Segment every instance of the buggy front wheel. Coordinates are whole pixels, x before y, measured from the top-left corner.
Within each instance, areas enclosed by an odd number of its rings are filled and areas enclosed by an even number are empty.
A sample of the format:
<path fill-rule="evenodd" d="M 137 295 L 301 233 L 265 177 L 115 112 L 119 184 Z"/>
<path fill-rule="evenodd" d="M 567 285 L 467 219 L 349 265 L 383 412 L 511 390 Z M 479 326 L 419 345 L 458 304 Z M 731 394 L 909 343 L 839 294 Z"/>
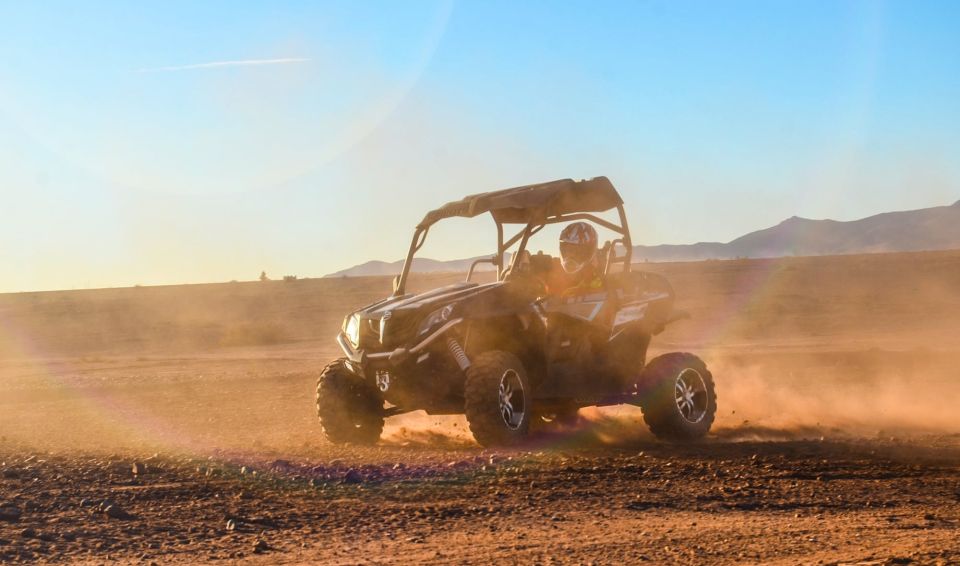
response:
<path fill-rule="evenodd" d="M 465 412 L 471 431 L 478 443 L 484 446 L 506 446 L 520 444 L 528 435 L 532 413 L 532 389 L 525 369 L 519 358 L 509 352 L 499 351 L 489 351 L 477 356 L 467 371 L 465 391 Z"/>
<path fill-rule="evenodd" d="M 343 360 L 337 360 L 326 367 L 321 374 L 317 385 L 316 396 L 317 412 L 324 435 L 330 441 L 336 444 L 375 444 L 379 439 L 384 425 L 383 400 L 376 388 L 348 370 Z"/>

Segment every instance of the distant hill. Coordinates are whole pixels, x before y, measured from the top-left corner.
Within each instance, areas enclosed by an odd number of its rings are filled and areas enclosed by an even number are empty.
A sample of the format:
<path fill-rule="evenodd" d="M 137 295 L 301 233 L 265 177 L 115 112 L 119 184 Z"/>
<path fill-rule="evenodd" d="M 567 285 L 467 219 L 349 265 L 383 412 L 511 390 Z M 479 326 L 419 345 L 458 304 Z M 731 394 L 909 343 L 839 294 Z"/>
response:
<path fill-rule="evenodd" d="M 713 242 L 679 245 L 634 246 L 634 262 L 697 261 L 712 259 L 755 258 L 769 258 L 789 256 L 808 256 L 960 249 L 960 200 L 952 205 L 915 210 L 884 213 L 853 221 L 813 220 L 794 216 L 772 227 L 752 232 L 726 243 Z M 391 262 L 371 261 L 327 276 L 389 275 L 399 273 L 403 261 Z M 420 272 L 466 271 L 475 258 L 461 260 L 441 261 L 417 257 L 412 270 Z M 478 269 L 491 269 L 490 264 L 478 266 Z"/>
<path fill-rule="evenodd" d="M 327 277 L 362 276 L 372 276 L 395 275 L 400 273 L 404 260 L 388 262 L 374 260 L 340 271 L 324 276 Z M 442 261 L 425 258 L 414 258 L 414 263 L 411 271 L 422 273 L 458 272 L 466 272 L 475 259 L 485 259 L 491 256 L 480 256 L 480 257 L 458 260 Z M 482 271 L 494 270 L 494 266 L 489 263 L 478 264 L 476 271 Z"/>
<path fill-rule="evenodd" d="M 815 220 L 792 217 L 775 226 L 747 234 L 727 243 L 702 243 L 687 245 L 635 246 L 634 258 L 638 260 L 672 261 L 738 258 L 767 258 L 789 256 L 807 256 L 906 251 L 932 251 L 960 248 L 960 201 L 952 205 L 915 210 L 885 213 L 853 221 Z"/>

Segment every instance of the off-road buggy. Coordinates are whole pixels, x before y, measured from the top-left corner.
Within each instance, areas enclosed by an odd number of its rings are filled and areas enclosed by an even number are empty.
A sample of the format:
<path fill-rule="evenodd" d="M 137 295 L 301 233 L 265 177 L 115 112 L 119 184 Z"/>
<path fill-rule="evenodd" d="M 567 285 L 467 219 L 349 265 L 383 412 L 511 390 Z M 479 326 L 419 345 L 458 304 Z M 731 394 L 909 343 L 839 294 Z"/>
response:
<path fill-rule="evenodd" d="M 380 437 L 386 417 L 420 409 L 430 414 L 465 414 L 475 439 L 484 446 L 520 444 L 535 427 L 575 421 L 580 407 L 626 404 L 641 406 L 647 425 L 657 437 L 677 441 L 703 438 L 714 420 L 716 399 L 712 375 L 700 359 L 689 353 L 669 353 L 645 363 L 650 339 L 684 314 L 674 309 L 674 293 L 668 282 L 659 275 L 631 270 L 631 241 L 621 197 L 606 177 L 580 181 L 567 179 L 470 196 L 427 213 L 416 229 L 402 271 L 395 279 L 392 296 L 347 315 L 337 339 L 345 355 L 327 366 L 318 380 L 316 399 L 318 413 L 325 437 L 336 443 L 374 443 Z M 413 260 L 434 223 L 449 217 L 473 217 L 490 212 L 497 228 L 497 254 L 472 263 L 464 282 L 416 294 L 405 292 Z M 541 280 L 556 264 L 548 254 L 527 252 L 528 240 L 548 224 L 587 220 L 618 235 L 602 247 L 599 257 L 603 288 L 569 296 L 546 296 Z M 496 269 L 496 281 L 483 284 L 470 282 L 478 265 L 491 262 Z M 619 224 L 596 215 L 615 209 L 619 215 Z M 504 240 L 507 225 L 519 225 L 519 231 Z"/>

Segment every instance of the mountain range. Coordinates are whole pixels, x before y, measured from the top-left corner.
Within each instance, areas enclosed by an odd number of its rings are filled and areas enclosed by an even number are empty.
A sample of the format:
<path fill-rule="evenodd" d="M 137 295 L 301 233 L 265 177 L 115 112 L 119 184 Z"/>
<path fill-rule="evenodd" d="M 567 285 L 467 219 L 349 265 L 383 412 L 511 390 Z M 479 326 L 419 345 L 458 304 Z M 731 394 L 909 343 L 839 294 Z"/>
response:
<path fill-rule="evenodd" d="M 805 256 L 960 249 L 960 200 L 952 205 L 913 210 L 884 213 L 853 221 L 813 220 L 794 216 L 774 226 L 746 234 L 729 242 L 703 242 L 692 244 L 670 245 L 634 246 L 634 262 L 700 261 L 709 259 L 768 258 L 790 256 Z M 403 260 L 393 262 L 371 261 L 331 274 L 326 277 L 385 275 L 393 275 L 399 273 Z M 415 258 L 412 270 L 418 272 L 465 272 L 476 258 L 442 261 L 425 258 Z M 490 264 L 481 264 L 477 269 L 493 269 Z"/>

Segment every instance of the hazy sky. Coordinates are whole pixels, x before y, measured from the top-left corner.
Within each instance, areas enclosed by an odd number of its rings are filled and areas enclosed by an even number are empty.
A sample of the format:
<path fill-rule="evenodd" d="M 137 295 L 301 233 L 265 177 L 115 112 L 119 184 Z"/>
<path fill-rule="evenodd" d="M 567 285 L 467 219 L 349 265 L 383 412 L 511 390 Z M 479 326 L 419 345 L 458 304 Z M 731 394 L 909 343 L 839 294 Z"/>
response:
<path fill-rule="evenodd" d="M 370 259 L 396 259 L 404 255 L 413 227 L 426 210 L 466 194 L 564 177 L 610 176 L 625 197 L 637 244 L 725 241 L 792 216 L 851 219 L 885 211 L 953 203 L 960 192 L 960 2 L 488 2 L 63 2 L 0 0 L 0 291 L 255 279 L 258 274 L 318 276 Z M 486 253 L 493 241 L 492 223 L 481 218 L 431 244 L 433 257 L 450 258 Z"/>

